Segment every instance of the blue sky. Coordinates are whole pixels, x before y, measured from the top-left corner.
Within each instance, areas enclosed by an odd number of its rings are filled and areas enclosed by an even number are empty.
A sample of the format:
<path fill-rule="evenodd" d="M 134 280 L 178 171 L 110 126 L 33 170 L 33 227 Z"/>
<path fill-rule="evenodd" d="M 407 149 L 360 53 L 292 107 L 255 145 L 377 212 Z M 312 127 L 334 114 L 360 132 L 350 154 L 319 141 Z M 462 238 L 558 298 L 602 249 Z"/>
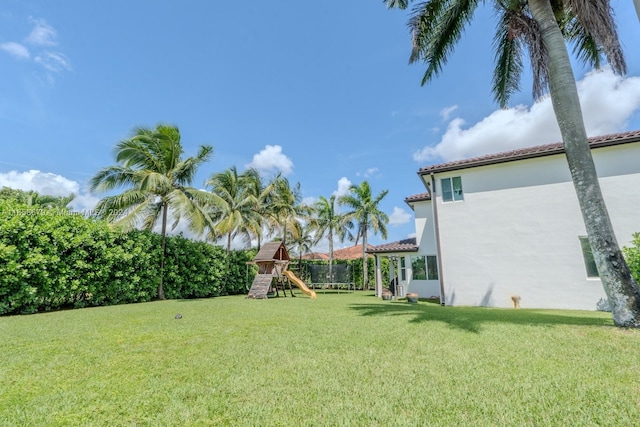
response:
<path fill-rule="evenodd" d="M 548 99 L 533 103 L 529 73 L 525 74 L 521 92 L 513 97 L 510 110 L 499 110 L 489 90 L 493 65 L 492 39 L 495 24 L 490 7 L 481 8 L 442 74 L 433 83 L 421 88 L 422 65 L 407 65 L 410 43 L 406 25 L 407 11 L 387 10 L 381 0 L 307 2 L 281 1 L 258 2 L 168 1 L 4 0 L 0 6 L 0 124 L 3 140 L 0 161 L 0 184 L 55 194 L 80 193 L 74 207 L 89 210 L 100 196 L 87 193 L 86 181 L 102 167 L 113 164 L 112 149 L 118 141 L 129 136 L 134 127 L 170 123 L 180 127 L 186 155 L 194 155 L 199 144 L 213 145 L 214 159 L 203 167 L 194 184 L 199 187 L 210 175 L 235 166 L 242 171 L 249 165 L 260 167 L 266 177 L 280 169 L 292 182 L 299 182 L 306 200 L 344 191 L 348 185 L 368 180 L 374 193 L 390 190 L 380 206 L 390 217 L 388 242 L 404 238 L 414 232 L 413 217 L 403 198 L 425 190 L 416 174 L 418 168 L 433 163 L 560 140 Z M 576 64 L 576 72 L 590 136 L 640 128 L 640 26 L 631 0 L 612 0 L 628 62 L 628 76 L 616 77 L 606 70 L 597 74 Z M 382 243 L 380 236 L 371 236 L 371 243 Z"/>

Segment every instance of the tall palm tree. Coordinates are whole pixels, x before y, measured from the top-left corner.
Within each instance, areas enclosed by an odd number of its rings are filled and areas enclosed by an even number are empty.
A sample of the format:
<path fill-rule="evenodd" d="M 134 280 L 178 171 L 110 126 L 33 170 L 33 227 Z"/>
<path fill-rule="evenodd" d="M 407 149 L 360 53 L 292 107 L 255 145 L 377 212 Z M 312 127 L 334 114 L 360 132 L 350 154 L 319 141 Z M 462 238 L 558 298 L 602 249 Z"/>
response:
<path fill-rule="evenodd" d="M 601 64 L 601 58 L 605 56 L 614 72 L 624 73 L 626 68 L 609 0 L 493 0 L 500 18 L 495 39 L 497 61 L 493 89 L 497 101 L 504 107 L 510 95 L 518 90 L 522 61 L 523 47 L 528 50 L 533 70 L 535 97 L 540 97 L 548 89 L 562 137 L 566 155 L 587 232 L 601 280 L 611 306 L 614 323 L 619 326 L 640 327 L 640 288 L 633 278 L 619 248 L 602 195 L 584 124 L 575 81 L 566 42 L 574 44 L 578 58 L 598 68 Z M 423 61 L 427 66 L 422 83 L 430 81 L 440 72 L 461 36 L 465 26 L 471 20 L 480 0 L 427 0 L 416 4 L 409 22 L 413 46 L 409 62 Z M 411 0 L 383 0 L 390 7 L 406 8 Z"/>
<path fill-rule="evenodd" d="M 275 231 L 286 245 L 288 237 L 298 238 L 297 233 L 302 229 L 298 226 L 300 220 L 308 217 L 310 213 L 309 207 L 301 203 L 302 197 L 299 183 L 292 187 L 288 180 L 284 177 L 278 174 L 273 179 L 268 188 L 267 196 L 265 201 L 267 208 L 265 213 L 272 231 Z"/>
<path fill-rule="evenodd" d="M 215 223 L 214 230 L 214 236 L 227 236 L 227 245 L 226 243 L 227 254 L 230 253 L 232 239 L 239 234 L 243 235 L 246 242 L 250 243 L 251 239 L 252 223 L 255 217 L 254 213 L 255 199 L 247 190 L 245 185 L 246 177 L 238 174 L 237 170 L 235 166 L 227 170 L 213 175 L 205 182 L 205 186 L 212 187 L 211 192 L 215 197 L 217 202 L 210 213 L 211 218 Z"/>
<path fill-rule="evenodd" d="M 302 226 L 302 224 L 299 224 L 300 229 L 294 233 L 294 235 L 290 236 L 289 240 L 291 247 L 296 249 L 295 251 L 298 255 L 298 265 L 301 270 L 302 263 L 302 256 L 310 251 L 314 243 L 313 229 L 307 223 L 307 226 Z"/>
<path fill-rule="evenodd" d="M 336 209 L 336 196 L 332 195 L 328 200 L 321 195 L 313 206 L 313 218 L 310 225 L 315 234 L 313 245 L 318 244 L 320 240 L 326 236 L 329 244 L 329 277 L 333 279 L 332 270 L 334 255 L 334 240 L 336 237 L 342 241 L 346 238 L 353 240 L 353 236 L 350 230 L 353 226 L 353 222 L 345 220 L 345 215 L 339 213 Z"/>
<path fill-rule="evenodd" d="M 368 288 L 368 274 L 366 252 L 368 232 L 379 233 L 385 240 L 387 236 L 386 224 L 390 221 L 388 217 L 384 212 L 380 211 L 379 206 L 380 201 L 388 194 L 388 190 L 383 191 L 375 197 L 373 197 L 369 183 L 364 181 L 359 185 L 352 185 L 350 188 L 350 193 L 339 198 L 339 204 L 346 206 L 352 210 L 345 213 L 344 217 L 346 221 L 355 221 L 358 225 L 358 235 L 362 237 L 363 286 Z"/>
<path fill-rule="evenodd" d="M 201 233 L 213 223 L 204 209 L 205 203 L 211 203 L 212 199 L 207 192 L 190 187 L 198 167 L 212 156 L 213 148 L 209 146 L 200 146 L 195 156 L 182 159 L 183 150 L 178 127 L 162 124 L 153 129 L 141 127 L 134 130 L 132 137 L 118 143 L 115 148 L 116 165 L 103 168 L 90 181 L 91 190 L 104 192 L 120 188 L 127 188 L 120 194 L 104 197 L 96 207 L 97 216 L 107 220 L 115 226 L 126 230 L 138 227 L 151 230 L 159 221 L 161 226 L 162 246 L 160 265 L 160 280 L 158 288 L 158 299 L 165 299 L 163 279 L 166 245 L 167 222 L 170 213 L 173 220 L 172 229 L 176 227 L 181 219 L 185 219 L 194 232 Z"/>
<path fill-rule="evenodd" d="M 247 235 L 257 240 L 258 251 L 260 249 L 264 231 L 264 226 L 267 225 L 268 215 L 267 216 L 269 195 L 272 190 L 273 186 L 265 184 L 263 179 L 258 170 L 253 167 L 244 172 L 242 178 L 243 186 L 248 195 L 253 198 L 253 206 L 251 210 L 251 214 L 244 225 Z"/>

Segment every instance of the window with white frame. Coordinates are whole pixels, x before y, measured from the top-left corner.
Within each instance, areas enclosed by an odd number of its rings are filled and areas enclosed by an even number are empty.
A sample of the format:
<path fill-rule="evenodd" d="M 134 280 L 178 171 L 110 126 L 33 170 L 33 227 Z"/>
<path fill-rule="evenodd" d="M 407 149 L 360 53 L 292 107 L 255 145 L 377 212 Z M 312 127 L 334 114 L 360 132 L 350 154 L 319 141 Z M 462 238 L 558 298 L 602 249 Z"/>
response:
<path fill-rule="evenodd" d="M 441 179 L 442 195 L 443 202 L 460 201 L 464 200 L 461 177 L 453 177 L 451 178 L 445 178 Z"/>
<path fill-rule="evenodd" d="M 412 272 L 412 278 L 415 280 L 438 280 L 438 276 L 437 259 L 435 255 L 422 255 L 418 256 L 411 256 Z"/>
<path fill-rule="evenodd" d="M 599 278 L 599 274 L 597 268 L 593 254 L 592 249 L 587 236 L 579 236 L 579 238 L 585 264 L 588 279 L 589 278 Z"/>
<path fill-rule="evenodd" d="M 400 260 L 400 273 L 401 279 L 402 281 L 406 281 L 406 264 L 405 257 L 401 257 Z"/>

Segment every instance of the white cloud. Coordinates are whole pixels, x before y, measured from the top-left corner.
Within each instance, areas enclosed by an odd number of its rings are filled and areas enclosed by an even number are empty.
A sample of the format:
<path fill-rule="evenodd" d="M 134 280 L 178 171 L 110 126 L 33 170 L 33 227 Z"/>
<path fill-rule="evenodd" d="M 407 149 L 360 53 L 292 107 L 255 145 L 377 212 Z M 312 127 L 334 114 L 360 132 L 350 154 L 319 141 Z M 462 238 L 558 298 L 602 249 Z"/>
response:
<path fill-rule="evenodd" d="M 414 154 L 414 161 L 431 161 L 440 159 L 446 161 L 483 155 L 502 151 L 560 141 L 561 137 L 554 113 L 550 98 L 546 97 L 530 107 L 520 105 L 513 108 L 495 111 L 471 127 L 464 128 L 465 122 L 463 118 L 454 118 L 449 124 L 439 143 L 434 146 L 427 146 Z M 640 107 L 640 77 L 621 77 L 614 75 L 610 68 L 600 71 L 589 73 L 577 84 L 587 133 L 590 137 L 622 131 L 628 120 Z"/>
<path fill-rule="evenodd" d="M 44 20 L 40 19 L 33 19 L 32 17 L 31 21 L 35 24 L 31 32 L 25 40 L 26 43 L 35 46 L 39 46 L 43 47 L 54 46 L 58 44 L 56 40 L 57 35 L 57 31 Z"/>
<path fill-rule="evenodd" d="M 304 197 L 301 202 L 301 204 L 305 205 L 310 206 L 314 205 L 317 201 L 318 200 L 316 197 L 310 196 L 308 197 Z"/>
<path fill-rule="evenodd" d="M 253 167 L 262 171 L 270 171 L 277 170 L 281 171 L 283 175 L 287 175 L 291 173 L 293 169 L 293 163 L 290 158 L 282 153 L 282 147 L 278 145 L 266 145 L 265 149 L 261 150 L 259 153 L 254 155 L 251 163 L 246 166 L 249 167 Z"/>
<path fill-rule="evenodd" d="M 58 51 L 51 50 L 51 48 L 58 45 L 57 39 L 57 31 L 44 20 L 30 18 L 34 25 L 31 32 L 24 40 L 24 44 L 13 42 L 5 42 L 0 45 L 0 49 L 19 59 L 28 60 L 33 57 L 33 61 L 50 72 L 56 73 L 71 70 L 70 62 L 64 54 Z M 49 84 L 53 84 L 53 76 L 47 73 L 44 80 Z M 26 47 L 25 45 L 31 46 L 31 50 Z"/>
<path fill-rule="evenodd" d="M 339 179 L 338 184 L 338 188 L 332 194 L 337 196 L 338 197 L 348 194 L 351 186 L 352 185 L 351 181 L 347 178 L 343 177 Z"/>
<path fill-rule="evenodd" d="M 22 59 L 29 59 L 30 55 L 29 51 L 26 47 L 21 44 L 14 42 L 7 42 L 0 44 L 0 50 L 2 50 L 17 58 Z"/>
<path fill-rule="evenodd" d="M 11 171 L 6 173 L 0 173 L 0 187 L 8 187 L 25 191 L 35 191 L 43 195 L 49 195 L 59 197 L 69 196 L 72 192 L 77 197 L 69 204 L 72 209 L 79 211 L 91 209 L 95 207 L 99 199 L 93 195 L 82 192 L 78 183 L 56 174 L 43 172 L 36 170 L 30 170 L 26 172 Z"/>
<path fill-rule="evenodd" d="M 68 60 L 62 53 L 58 52 L 44 51 L 34 57 L 34 61 L 50 71 L 55 72 L 59 72 L 65 70 L 70 70 L 71 68 L 70 64 Z"/>
<path fill-rule="evenodd" d="M 396 226 L 404 224 L 409 223 L 412 217 L 413 216 L 402 208 L 394 207 L 393 211 L 391 215 L 389 215 L 389 224 Z"/>
<path fill-rule="evenodd" d="M 376 175 L 380 168 L 374 167 L 371 168 L 367 169 L 365 173 L 364 172 L 364 177 L 371 177 L 375 175 Z"/>
<path fill-rule="evenodd" d="M 449 120 L 450 115 L 456 110 L 458 109 L 458 105 L 455 105 L 443 108 L 440 112 L 440 116 L 442 117 L 443 121 L 445 121 Z"/>

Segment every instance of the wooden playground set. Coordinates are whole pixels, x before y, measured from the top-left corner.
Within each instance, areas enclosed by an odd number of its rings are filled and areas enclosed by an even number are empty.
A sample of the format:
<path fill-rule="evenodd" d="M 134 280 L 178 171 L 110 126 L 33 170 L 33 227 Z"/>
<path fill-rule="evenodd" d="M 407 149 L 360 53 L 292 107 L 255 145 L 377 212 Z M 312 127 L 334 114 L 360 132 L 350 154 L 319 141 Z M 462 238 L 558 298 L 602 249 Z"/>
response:
<path fill-rule="evenodd" d="M 282 242 L 271 242 L 263 245 L 260 250 L 256 255 L 252 263 L 258 265 L 258 271 L 255 276 L 247 297 L 251 299 L 265 299 L 271 296 L 279 296 L 279 288 L 283 290 L 284 295 L 286 298 L 286 286 L 288 285 L 291 296 L 294 296 L 293 291 L 292 284 L 299 288 L 302 292 L 308 295 L 313 299 L 317 298 L 316 292 L 308 288 L 306 284 L 291 271 L 287 269 L 290 262 L 289 254 L 285 246 Z"/>

